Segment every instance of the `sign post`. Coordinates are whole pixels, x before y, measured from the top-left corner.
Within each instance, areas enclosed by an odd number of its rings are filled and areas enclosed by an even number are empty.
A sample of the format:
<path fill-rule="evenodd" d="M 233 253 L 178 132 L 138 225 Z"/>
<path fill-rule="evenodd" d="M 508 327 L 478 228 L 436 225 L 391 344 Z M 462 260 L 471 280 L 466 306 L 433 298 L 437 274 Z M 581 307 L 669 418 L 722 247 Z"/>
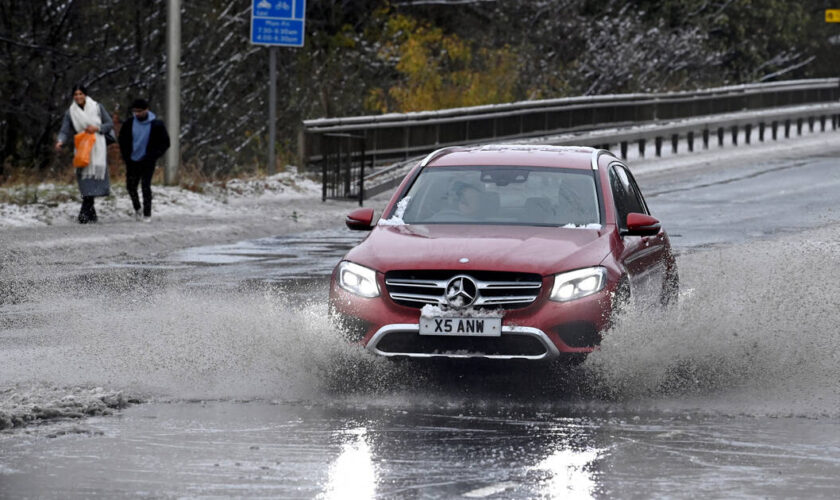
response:
<path fill-rule="evenodd" d="M 825 9 L 825 19 L 827 23 L 840 23 L 840 9 Z"/>
<path fill-rule="evenodd" d="M 276 119 L 276 56 L 277 48 L 272 46 L 268 48 L 269 52 L 269 119 L 268 127 L 269 133 L 267 173 L 269 176 L 275 174 L 275 165 Z"/>
<path fill-rule="evenodd" d="M 276 160 L 274 150 L 276 139 L 276 47 L 280 46 L 289 47 L 302 47 L 304 43 L 305 9 L 305 0 L 252 0 L 252 6 L 250 42 L 256 45 L 264 45 L 269 47 L 269 143 L 267 173 L 272 176 L 275 172 L 275 166 Z"/>

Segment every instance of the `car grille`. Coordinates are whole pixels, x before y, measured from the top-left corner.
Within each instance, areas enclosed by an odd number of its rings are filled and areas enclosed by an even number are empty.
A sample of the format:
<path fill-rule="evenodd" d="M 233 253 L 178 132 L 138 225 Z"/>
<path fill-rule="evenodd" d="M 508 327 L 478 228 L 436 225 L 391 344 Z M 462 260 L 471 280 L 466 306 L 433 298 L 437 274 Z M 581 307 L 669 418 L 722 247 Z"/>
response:
<path fill-rule="evenodd" d="M 467 272 L 451 271 L 422 271 L 389 271 L 385 277 L 386 287 L 392 300 L 399 304 L 411 307 L 420 308 L 427 304 L 436 305 L 446 305 L 445 292 L 448 281 L 457 275 L 465 275 L 473 278 L 477 286 L 477 296 L 473 307 L 513 309 L 524 307 L 532 303 L 538 297 L 542 284 L 542 277 L 537 274 L 530 274 L 490 271 L 471 271 Z"/>

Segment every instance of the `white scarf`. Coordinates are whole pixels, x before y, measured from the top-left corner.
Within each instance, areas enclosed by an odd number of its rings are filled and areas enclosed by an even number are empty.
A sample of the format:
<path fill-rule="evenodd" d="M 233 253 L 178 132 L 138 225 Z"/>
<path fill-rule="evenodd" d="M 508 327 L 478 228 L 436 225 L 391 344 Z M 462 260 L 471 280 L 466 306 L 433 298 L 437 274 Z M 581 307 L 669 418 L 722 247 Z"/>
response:
<path fill-rule="evenodd" d="M 77 133 L 85 130 L 87 126 L 92 125 L 101 128 L 102 122 L 98 103 L 87 95 L 84 108 L 79 107 L 75 102 L 70 106 L 69 111 L 73 126 Z M 88 166 L 83 168 L 81 174 L 82 178 L 91 178 L 99 180 L 104 179 L 107 167 L 107 162 L 106 155 L 107 149 L 104 135 L 100 132 L 95 133 L 96 139 L 91 154 L 91 160 Z"/>

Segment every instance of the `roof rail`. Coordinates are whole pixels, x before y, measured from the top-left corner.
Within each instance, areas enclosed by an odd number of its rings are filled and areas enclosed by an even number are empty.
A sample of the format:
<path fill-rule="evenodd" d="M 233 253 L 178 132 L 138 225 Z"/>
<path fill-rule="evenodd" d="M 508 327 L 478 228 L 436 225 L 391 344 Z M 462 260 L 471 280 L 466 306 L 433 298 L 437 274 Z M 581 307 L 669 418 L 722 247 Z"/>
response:
<path fill-rule="evenodd" d="M 464 150 L 465 148 L 458 146 L 451 147 L 447 147 L 436 150 L 431 153 L 424 158 L 419 164 L 420 167 L 425 167 L 427 164 L 436 159 L 452 152 Z"/>
<path fill-rule="evenodd" d="M 592 170 L 598 170 L 598 163 L 600 156 L 611 156 L 616 160 L 621 161 L 620 158 L 611 151 L 603 149 L 594 149 L 592 155 L 592 160 L 591 158 L 592 166 Z"/>

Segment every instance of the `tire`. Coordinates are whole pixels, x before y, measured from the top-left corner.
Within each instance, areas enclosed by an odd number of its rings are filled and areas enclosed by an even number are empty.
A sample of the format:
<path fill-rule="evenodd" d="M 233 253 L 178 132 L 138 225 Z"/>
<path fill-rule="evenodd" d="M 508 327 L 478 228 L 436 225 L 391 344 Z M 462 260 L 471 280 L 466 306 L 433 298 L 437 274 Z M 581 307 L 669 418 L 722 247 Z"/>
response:
<path fill-rule="evenodd" d="M 668 274 L 663 284 L 662 292 L 660 300 L 661 304 L 665 307 L 673 306 L 677 304 L 679 299 L 680 284 L 678 272 L 676 270 Z"/>
<path fill-rule="evenodd" d="M 562 358 L 565 365 L 570 368 L 579 366 L 585 362 L 588 356 L 588 353 L 575 353 L 573 354 L 568 354 Z"/>
<path fill-rule="evenodd" d="M 619 316 L 627 310 L 631 301 L 631 291 L 629 281 L 625 275 L 620 281 L 614 293 L 612 300 L 612 305 L 610 315 L 609 328 L 612 328 L 616 323 Z"/>

